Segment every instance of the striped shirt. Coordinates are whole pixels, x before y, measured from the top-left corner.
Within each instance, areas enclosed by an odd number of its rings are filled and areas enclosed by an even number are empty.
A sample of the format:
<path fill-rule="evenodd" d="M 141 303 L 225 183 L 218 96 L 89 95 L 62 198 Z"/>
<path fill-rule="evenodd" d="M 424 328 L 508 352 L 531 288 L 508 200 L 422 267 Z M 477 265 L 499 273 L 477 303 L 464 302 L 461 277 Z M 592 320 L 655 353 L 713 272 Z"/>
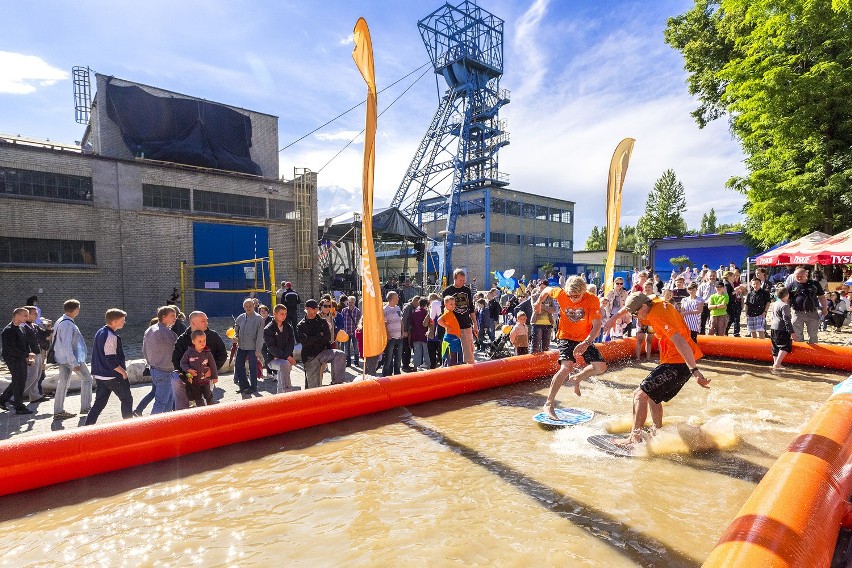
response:
<path fill-rule="evenodd" d="M 700 332 L 700 317 L 704 302 L 702 298 L 696 296 L 696 298 L 684 298 L 681 302 L 681 311 L 688 328 L 692 331 Z M 699 313 L 686 313 L 686 312 L 696 311 Z"/>
<path fill-rule="evenodd" d="M 347 306 L 341 312 L 343 319 L 343 328 L 350 337 L 354 337 L 357 326 L 362 314 L 360 309 L 356 306 L 351 307 Z"/>

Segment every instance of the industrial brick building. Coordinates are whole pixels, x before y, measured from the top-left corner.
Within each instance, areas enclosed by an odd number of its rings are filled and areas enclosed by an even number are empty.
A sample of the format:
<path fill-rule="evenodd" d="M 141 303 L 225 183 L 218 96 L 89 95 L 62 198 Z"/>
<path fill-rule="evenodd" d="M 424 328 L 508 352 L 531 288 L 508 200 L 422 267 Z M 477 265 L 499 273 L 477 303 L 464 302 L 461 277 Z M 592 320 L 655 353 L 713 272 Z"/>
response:
<path fill-rule="evenodd" d="M 112 306 L 127 310 L 132 321 L 146 321 L 180 283 L 180 261 L 191 265 L 228 262 L 265 257 L 270 249 L 274 250 L 276 280 L 290 280 L 305 298 L 317 292 L 318 275 L 314 265 L 317 218 L 316 173 L 298 169 L 290 181 L 281 181 L 278 168 L 278 118 L 154 88 L 97 75 L 97 91 L 91 106 L 90 119 L 80 147 L 13 137 L 0 138 L 0 314 L 8 314 L 32 295 L 38 295 L 45 316 L 59 317 L 63 300 L 73 297 L 84 303 L 79 322 L 88 330 L 103 323 L 103 311 Z M 229 265 L 186 272 L 185 310 L 203 309 L 213 316 L 238 315 L 242 294 L 224 293 L 219 290 L 252 288 L 258 278 L 253 265 Z M 170 144 L 157 146 L 145 140 L 172 134 Z M 267 303 L 270 295 L 258 294 Z"/>

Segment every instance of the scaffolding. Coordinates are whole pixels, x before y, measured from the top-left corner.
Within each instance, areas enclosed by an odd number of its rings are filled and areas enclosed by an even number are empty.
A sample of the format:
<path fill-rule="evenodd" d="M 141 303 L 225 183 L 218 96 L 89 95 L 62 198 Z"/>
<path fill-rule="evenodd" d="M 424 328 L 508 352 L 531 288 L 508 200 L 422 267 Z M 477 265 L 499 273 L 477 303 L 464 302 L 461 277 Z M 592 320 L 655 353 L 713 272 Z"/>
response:
<path fill-rule="evenodd" d="M 302 270 L 309 270 L 313 268 L 314 250 L 316 244 L 311 202 L 317 186 L 317 174 L 306 168 L 294 168 L 294 178 L 293 182 L 294 188 L 296 213 L 295 234 L 296 256 L 296 268 Z"/>

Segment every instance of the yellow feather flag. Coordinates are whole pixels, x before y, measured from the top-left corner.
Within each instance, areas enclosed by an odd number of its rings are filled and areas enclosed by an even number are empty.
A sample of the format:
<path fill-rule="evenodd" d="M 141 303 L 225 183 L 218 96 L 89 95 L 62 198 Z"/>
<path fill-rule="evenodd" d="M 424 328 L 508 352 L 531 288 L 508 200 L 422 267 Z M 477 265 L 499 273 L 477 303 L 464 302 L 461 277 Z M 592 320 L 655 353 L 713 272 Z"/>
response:
<path fill-rule="evenodd" d="M 384 321 L 382 300 L 372 230 L 375 155 L 375 140 L 377 125 L 377 97 L 371 36 L 366 22 L 363 18 L 359 18 L 353 31 L 355 46 L 352 54 L 354 61 L 367 85 L 367 104 L 362 185 L 363 193 L 362 234 L 362 260 L 361 264 L 362 284 L 363 344 L 363 357 L 377 356 L 384 351 L 387 341 L 387 335 Z"/>
<path fill-rule="evenodd" d="M 607 251 L 607 256 L 604 279 L 605 293 L 609 293 L 613 289 L 614 264 L 618 238 L 622 198 L 622 190 L 635 140 L 631 138 L 625 138 L 618 145 L 613 155 L 609 169 L 607 189 L 607 231 L 606 235 Z"/>

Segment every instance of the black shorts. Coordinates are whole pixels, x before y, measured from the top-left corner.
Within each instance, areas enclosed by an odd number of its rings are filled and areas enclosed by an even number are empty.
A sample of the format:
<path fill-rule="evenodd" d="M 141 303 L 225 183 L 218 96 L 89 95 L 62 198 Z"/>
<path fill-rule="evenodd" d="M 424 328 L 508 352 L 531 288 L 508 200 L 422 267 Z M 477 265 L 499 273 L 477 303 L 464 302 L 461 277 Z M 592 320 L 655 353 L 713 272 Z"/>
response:
<path fill-rule="evenodd" d="M 770 336 L 772 348 L 772 355 L 777 356 L 780 351 L 784 351 L 788 353 L 792 353 L 792 341 L 790 333 L 786 330 L 771 330 Z"/>
<path fill-rule="evenodd" d="M 578 341 L 568 340 L 562 339 L 557 340 L 559 352 L 559 361 L 569 360 L 576 363 L 573 353 L 574 348 L 582 342 Z M 585 361 L 588 364 L 595 362 L 604 362 L 604 360 L 600 353 L 597 349 L 594 344 L 590 344 L 582 356 Z"/>
<path fill-rule="evenodd" d="M 660 364 L 641 382 L 640 387 L 655 403 L 659 403 L 670 400 L 676 396 L 683 386 L 689 381 L 691 374 L 687 364 L 684 363 L 680 364 Z"/>

